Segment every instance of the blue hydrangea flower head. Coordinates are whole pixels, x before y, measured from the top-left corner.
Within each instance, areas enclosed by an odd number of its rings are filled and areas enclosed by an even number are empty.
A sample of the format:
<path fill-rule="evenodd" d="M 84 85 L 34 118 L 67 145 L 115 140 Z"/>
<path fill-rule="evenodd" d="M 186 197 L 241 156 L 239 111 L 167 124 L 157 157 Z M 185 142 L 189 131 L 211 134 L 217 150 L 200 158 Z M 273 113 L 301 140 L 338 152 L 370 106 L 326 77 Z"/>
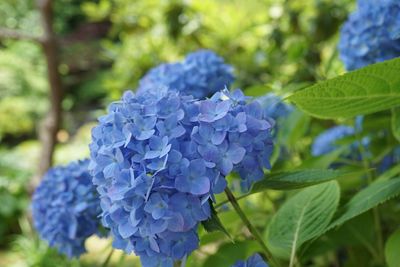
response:
<path fill-rule="evenodd" d="M 89 160 L 73 162 L 65 166 L 58 166 L 50 169 L 45 175 L 39 186 L 35 190 L 32 201 L 32 212 L 34 225 L 42 239 L 48 241 L 50 246 L 55 247 L 62 253 L 70 257 L 77 257 L 86 251 L 84 245 L 85 240 L 94 234 L 97 234 L 101 223 L 98 217 L 101 213 L 99 197 L 92 182 L 92 178 L 88 171 Z"/>
<path fill-rule="evenodd" d="M 143 90 L 134 95 L 131 91 L 126 92 L 120 101 L 111 104 L 107 114 L 99 119 L 99 124 L 92 130 L 91 157 L 90 169 L 93 176 L 93 181 L 101 195 L 102 223 L 111 230 L 114 240 L 113 246 L 128 253 L 133 252 L 140 256 L 143 267 L 163 266 L 172 267 L 174 261 L 183 259 L 198 247 L 197 228 L 200 222 L 210 217 L 210 200 L 214 200 L 214 195 L 223 191 L 226 186 L 225 176 L 233 171 L 241 172 L 243 180 L 249 184 L 263 176 L 263 168 L 269 167 L 269 158 L 272 148 L 270 133 L 272 125 L 268 119 L 263 117 L 261 105 L 254 103 L 244 103 L 243 99 L 231 98 L 231 95 L 239 96 L 239 92 L 233 93 L 224 90 L 205 100 L 195 100 L 192 96 L 182 95 L 176 91 L 162 87 L 158 90 Z"/>
<path fill-rule="evenodd" d="M 268 264 L 266 263 L 265 262 L 260 255 L 256 253 L 245 261 L 239 261 L 235 263 L 232 267 L 268 267 Z"/>
<path fill-rule="evenodd" d="M 150 70 L 139 82 L 138 92 L 149 90 L 159 90 L 160 87 L 164 87 L 181 92 L 181 94 L 190 95 L 194 96 L 195 98 L 202 99 L 218 91 L 230 86 L 234 82 L 233 70 L 232 66 L 225 64 L 223 59 L 210 50 L 200 50 L 195 52 L 188 54 L 182 62 L 162 64 Z"/>
<path fill-rule="evenodd" d="M 316 137 L 312 145 L 312 155 L 315 156 L 320 156 L 331 152 L 338 148 L 337 144 L 334 144 L 338 141 L 343 138 L 354 135 L 355 131 L 353 127 L 349 126 L 341 125 L 330 128 L 322 133 Z"/>
<path fill-rule="evenodd" d="M 348 19 L 342 27 L 339 45 L 340 56 L 344 63 L 347 70 L 353 70 L 375 63 L 394 58 L 400 56 L 400 2 L 396 0 L 382 0 L 378 1 L 370 0 L 358 0 L 358 9 L 350 15 Z"/>

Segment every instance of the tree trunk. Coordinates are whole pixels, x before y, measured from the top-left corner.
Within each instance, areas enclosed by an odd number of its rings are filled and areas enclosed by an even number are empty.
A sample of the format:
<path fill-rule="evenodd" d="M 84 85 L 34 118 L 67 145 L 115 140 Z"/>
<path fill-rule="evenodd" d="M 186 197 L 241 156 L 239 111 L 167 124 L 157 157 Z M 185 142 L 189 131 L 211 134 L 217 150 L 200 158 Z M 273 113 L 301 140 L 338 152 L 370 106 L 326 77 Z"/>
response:
<path fill-rule="evenodd" d="M 53 19 L 52 0 L 37 0 L 43 31 L 43 37 L 41 38 L 41 42 L 47 65 L 47 69 L 50 92 L 49 98 L 50 100 L 50 108 L 46 117 L 44 118 L 39 127 L 39 136 L 42 146 L 40 156 L 40 160 L 36 176 L 33 182 L 37 183 L 52 164 L 54 151 L 57 141 L 57 133 L 59 129 L 62 116 L 61 104 L 63 96 L 63 90 L 61 78 L 58 70 L 59 64 L 59 48 L 57 38 L 53 30 Z"/>

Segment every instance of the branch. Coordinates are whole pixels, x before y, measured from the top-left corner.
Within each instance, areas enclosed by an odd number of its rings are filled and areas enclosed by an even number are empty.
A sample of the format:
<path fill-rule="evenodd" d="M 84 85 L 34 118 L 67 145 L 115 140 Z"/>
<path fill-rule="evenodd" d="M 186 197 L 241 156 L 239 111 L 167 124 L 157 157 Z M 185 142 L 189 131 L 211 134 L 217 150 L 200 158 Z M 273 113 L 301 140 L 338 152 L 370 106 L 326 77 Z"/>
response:
<path fill-rule="evenodd" d="M 32 41 L 41 43 L 41 38 L 38 36 L 24 32 L 17 30 L 4 28 L 0 27 L 0 39 L 6 39 L 25 40 Z"/>

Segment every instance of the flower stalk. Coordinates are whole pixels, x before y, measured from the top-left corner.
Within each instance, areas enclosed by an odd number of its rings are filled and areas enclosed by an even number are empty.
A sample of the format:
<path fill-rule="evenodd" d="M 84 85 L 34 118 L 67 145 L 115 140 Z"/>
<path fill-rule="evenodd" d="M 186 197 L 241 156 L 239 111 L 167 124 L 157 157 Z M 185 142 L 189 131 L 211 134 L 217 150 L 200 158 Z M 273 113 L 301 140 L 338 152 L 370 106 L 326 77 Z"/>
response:
<path fill-rule="evenodd" d="M 225 193 L 229 201 L 232 205 L 236 212 L 239 216 L 244 224 L 245 224 L 249 231 L 257 242 L 258 242 L 266 256 L 269 262 L 274 266 L 279 266 L 279 263 L 273 258 L 272 254 L 264 242 L 259 232 L 256 227 L 252 224 L 243 211 L 240 206 L 235 197 L 229 188 L 227 188 L 229 187 L 225 188 Z"/>
<path fill-rule="evenodd" d="M 101 266 L 102 267 L 107 267 L 109 264 L 112 256 L 115 250 L 113 249 L 111 249 L 111 250 L 107 256 L 107 257 Z"/>

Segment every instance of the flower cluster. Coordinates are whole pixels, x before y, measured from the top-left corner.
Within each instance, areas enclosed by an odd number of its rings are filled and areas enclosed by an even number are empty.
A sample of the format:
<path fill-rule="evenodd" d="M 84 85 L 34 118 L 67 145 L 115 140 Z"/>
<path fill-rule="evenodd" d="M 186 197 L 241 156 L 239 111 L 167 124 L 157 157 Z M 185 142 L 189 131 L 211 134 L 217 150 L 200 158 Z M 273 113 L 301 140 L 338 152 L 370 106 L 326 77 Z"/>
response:
<path fill-rule="evenodd" d="M 247 259 L 247 261 L 239 261 L 235 263 L 232 267 L 268 267 L 268 264 L 266 263 L 265 262 L 259 254 L 254 254 L 254 255 Z"/>
<path fill-rule="evenodd" d="M 382 0 L 378 1 L 368 0 L 358 0 L 358 10 L 351 14 L 349 18 L 342 28 L 339 46 L 340 56 L 348 70 L 352 70 L 360 68 L 373 63 L 379 62 L 400 56 L 400 2 L 397 0 Z"/>
<path fill-rule="evenodd" d="M 121 101 L 110 104 L 108 114 L 99 119 L 99 125 L 92 130 L 91 157 L 90 168 L 94 177 L 93 181 L 101 195 L 102 216 L 103 224 L 111 229 L 114 239 L 114 247 L 124 250 L 128 253 L 133 252 L 140 256 L 143 267 L 172 266 L 174 261 L 182 259 L 198 247 L 197 225 L 210 217 L 210 201 L 216 193 L 222 192 L 226 185 L 225 175 L 233 171 L 239 172 L 247 185 L 263 176 L 263 167 L 269 167 L 269 158 L 272 148 L 270 133 L 273 123 L 263 117 L 261 106 L 256 102 L 247 104 L 241 90 L 230 93 L 226 91 L 218 92 L 210 99 L 197 101 L 191 96 L 182 96 L 176 91 L 161 88 L 157 92 L 150 90 L 141 91 L 134 95 L 131 91 L 126 92 Z"/>
<path fill-rule="evenodd" d="M 188 54 L 182 62 L 162 64 L 150 70 L 139 82 L 138 92 L 142 92 L 148 90 L 157 90 L 162 87 L 166 87 L 172 90 L 178 91 L 182 94 L 195 96 L 195 98 L 202 99 L 218 91 L 230 86 L 234 82 L 233 69 L 230 65 L 225 64 L 223 59 L 210 50 L 199 50 L 199 51 Z"/>
<path fill-rule="evenodd" d="M 65 166 L 54 167 L 47 172 L 44 178 L 33 194 L 32 206 L 33 222 L 41 238 L 48 241 L 51 246 L 57 247 L 60 252 L 70 257 L 79 256 L 85 252 L 84 242 L 89 237 L 97 233 L 101 223 L 98 217 L 101 213 L 99 197 L 92 182 L 92 178 L 87 169 L 90 160 L 83 161 L 73 162 Z"/>

